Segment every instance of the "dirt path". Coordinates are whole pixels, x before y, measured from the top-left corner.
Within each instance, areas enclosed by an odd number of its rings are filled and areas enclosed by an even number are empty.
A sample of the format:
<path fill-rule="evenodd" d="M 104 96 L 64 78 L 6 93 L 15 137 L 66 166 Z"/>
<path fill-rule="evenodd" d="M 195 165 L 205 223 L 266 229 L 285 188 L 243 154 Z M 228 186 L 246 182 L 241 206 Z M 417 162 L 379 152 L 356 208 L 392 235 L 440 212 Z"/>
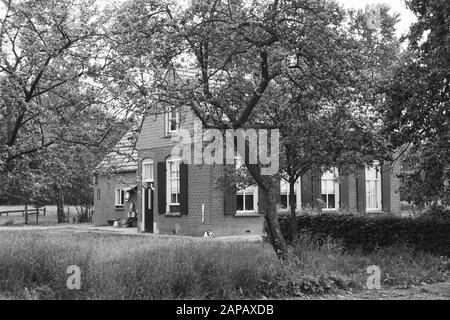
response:
<path fill-rule="evenodd" d="M 450 300 L 450 281 L 448 282 L 433 284 L 427 284 L 406 289 L 369 290 L 361 293 L 349 294 L 348 292 L 341 294 L 330 295 L 317 298 L 311 297 L 304 297 L 301 299 L 328 300 Z M 2 293 L 0 292 L 0 300 L 13 300 L 16 298 L 10 294 Z"/>
<path fill-rule="evenodd" d="M 346 293 L 327 296 L 321 298 L 321 299 L 334 300 L 450 300 L 450 281 L 433 284 L 424 284 L 419 286 L 415 286 L 407 289 L 392 289 L 370 290 L 353 294 Z"/>
<path fill-rule="evenodd" d="M 222 236 L 211 238 L 196 237 L 190 236 L 157 234 L 149 233 L 139 233 L 136 228 L 116 228 L 109 226 L 102 226 L 98 227 L 91 224 L 59 224 L 61 225 L 47 226 L 32 225 L 22 226 L 0 226 L 0 232 L 5 231 L 14 231 L 18 232 L 29 231 L 44 231 L 56 233 L 68 233 L 66 232 L 78 233 L 82 232 L 89 233 L 109 234 L 116 235 L 131 235 L 150 238 L 154 238 L 158 240 L 165 239 L 200 241 L 219 241 L 223 242 L 234 241 L 249 241 L 254 242 L 261 241 L 263 237 L 257 235 Z"/>

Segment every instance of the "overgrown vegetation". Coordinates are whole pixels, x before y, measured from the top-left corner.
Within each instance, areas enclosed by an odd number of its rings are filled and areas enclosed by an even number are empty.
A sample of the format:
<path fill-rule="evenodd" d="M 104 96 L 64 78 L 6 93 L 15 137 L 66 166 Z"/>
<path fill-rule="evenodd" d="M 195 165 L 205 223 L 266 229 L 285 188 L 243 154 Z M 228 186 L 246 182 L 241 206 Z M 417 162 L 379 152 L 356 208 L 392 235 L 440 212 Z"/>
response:
<path fill-rule="evenodd" d="M 297 217 L 298 228 L 307 230 L 323 241 L 328 237 L 341 241 L 346 249 L 350 251 L 361 250 L 365 253 L 375 252 L 382 248 L 399 245 L 406 245 L 417 251 L 422 251 L 449 257 L 450 253 L 450 221 L 441 217 L 445 215 L 445 210 L 433 209 L 419 218 L 409 218 L 387 215 L 377 217 L 348 214 L 338 214 L 302 215 Z M 283 215 L 279 217 L 280 228 L 287 241 L 292 243 L 290 216 Z"/>
<path fill-rule="evenodd" d="M 274 297 L 300 297 L 304 295 L 323 294 L 342 290 L 363 291 L 367 279 L 366 268 L 373 264 L 380 266 L 382 273 L 382 287 L 396 286 L 405 287 L 415 283 L 443 281 L 446 277 L 445 266 L 440 258 L 431 255 L 418 253 L 405 247 L 394 247 L 381 250 L 374 254 L 364 255 L 359 252 L 345 253 L 341 243 L 333 240 L 319 241 L 312 235 L 302 232 L 294 246 L 293 257 L 283 262 L 279 261 L 269 244 L 244 242 L 228 243 L 211 242 L 200 239 L 190 241 L 135 237 L 127 237 L 110 235 L 46 233 L 28 232 L 5 232 L 0 232 L 0 292 L 27 299 L 221 299 L 232 299 Z M 66 272 L 68 265 L 78 265 L 81 269 L 81 290 L 68 290 L 66 286 L 68 276 Z"/>

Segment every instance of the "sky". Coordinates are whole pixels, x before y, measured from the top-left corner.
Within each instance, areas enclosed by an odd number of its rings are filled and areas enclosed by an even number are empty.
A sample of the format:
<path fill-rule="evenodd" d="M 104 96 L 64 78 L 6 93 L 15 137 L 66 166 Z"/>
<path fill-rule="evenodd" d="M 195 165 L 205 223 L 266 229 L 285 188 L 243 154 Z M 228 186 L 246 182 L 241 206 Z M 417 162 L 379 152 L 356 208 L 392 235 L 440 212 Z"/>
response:
<path fill-rule="evenodd" d="M 386 3 L 390 5 L 392 12 L 400 13 L 400 22 L 396 25 L 397 31 L 397 36 L 400 36 L 408 31 L 411 24 L 416 21 L 414 14 L 408 9 L 405 4 L 405 0 L 335 0 L 346 8 L 364 9 L 367 5 L 371 5 L 381 3 Z M 5 11 L 2 7 L 2 2 L 0 2 L 0 20 L 3 16 Z M 188 0 L 177 0 L 181 2 L 185 2 Z M 106 0 L 99 0 L 100 3 Z M 117 2 L 124 2 L 121 0 Z"/>
<path fill-rule="evenodd" d="M 346 8 L 363 9 L 368 5 L 372 5 L 380 3 L 384 3 L 388 4 L 391 8 L 391 13 L 400 13 L 400 20 L 396 27 L 398 37 L 408 32 L 410 25 L 417 20 L 415 16 L 406 6 L 404 0 L 343 0 L 335 0 Z"/>

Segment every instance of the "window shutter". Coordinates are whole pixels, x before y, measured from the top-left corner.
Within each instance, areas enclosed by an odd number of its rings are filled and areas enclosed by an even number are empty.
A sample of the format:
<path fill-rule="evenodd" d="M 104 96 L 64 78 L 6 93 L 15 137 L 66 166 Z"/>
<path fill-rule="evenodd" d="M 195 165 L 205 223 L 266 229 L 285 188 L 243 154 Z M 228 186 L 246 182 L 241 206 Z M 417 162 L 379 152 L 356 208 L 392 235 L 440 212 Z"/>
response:
<path fill-rule="evenodd" d="M 318 200 L 319 199 L 321 199 L 321 174 L 320 169 L 316 168 L 312 170 L 312 190 L 313 200 L 312 198 L 313 207 L 316 208 L 321 209 L 321 206 Z"/>
<path fill-rule="evenodd" d="M 158 202 L 158 213 L 161 214 L 165 214 L 166 212 L 166 163 L 164 162 L 158 162 L 157 165 L 157 188 L 158 198 L 157 196 Z"/>
<path fill-rule="evenodd" d="M 312 207 L 313 203 L 312 198 L 313 200 L 312 188 L 311 171 L 308 171 L 308 172 L 301 176 L 301 196 L 302 206 L 303 208 L 308 207 Z"/>
<path fill-rule="evenodd" d="M 348 210 L 349 208 L 348 193 L 348 173 L 343 170 L 339 170 L 340 183 L 339 186 L 339 208 L 342 210 Z"/>
<path fill-rule="evenodd" d="M 224 214 L 227 215 L 235 215 L 236 213 L 237 201 L 237 197 L 236 193 L 237 193 L 236 185 L 232 184 L 228 184 L 230 185 L 227 185 L 224 191 Z M 235 165 L 225 165 L 227 166 L 231 166 L 231 168 L 235 167 L 233 166 Z"/>
<path fill-rule="evenodd" d="M 180 200 L 179 198 L 180 204 L 180 213 L 183 215 L 187 215 L 188 213 L 188 165 L 184 163 L 181 163 L 180 166 Z"/>
<path fill-rule="evenodd" d="M 365 201 L 366 196 L 365 191 L 366 193 L 365 183 L 366 185 L 365 178 L 365 166 L 360 166 L 362 167 L 359 167 L 357 171 L 358 171 L 356 180 L 357 188 L 357 211 L 361 213 L 363 213 L 366 211 L 365 206 L 366 206 Z"/>
<path fill-rule="evenodd" d="M 225 191 L 225 206 L 224 204 L 225 210 L 225 215 L 235 215 L 236 213 L 237 199 L 236 193 L 237 191 L 235 186 L 229 186 Z"/>
<path fill-rule="evenodd" d="M 382 193 L 381 191 L 382 209 L 384 211 L 390 211 L 390 166 L 387 164 L 383 164 L 381 170 L 381 187 Z"/>

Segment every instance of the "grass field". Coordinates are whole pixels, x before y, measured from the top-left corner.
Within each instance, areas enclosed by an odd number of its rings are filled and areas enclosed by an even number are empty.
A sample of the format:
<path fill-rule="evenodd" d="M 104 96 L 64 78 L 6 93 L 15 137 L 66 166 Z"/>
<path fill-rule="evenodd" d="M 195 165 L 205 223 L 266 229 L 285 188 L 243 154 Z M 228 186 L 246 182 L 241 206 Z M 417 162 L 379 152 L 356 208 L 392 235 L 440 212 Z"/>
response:
<path fill-rule="evenodd" d="M 337 292 L 363 292 L 368 278 L 367 267 L 374 264 L 380 267 L 382 274 L 381 284 L 383 288 L 406 287 L 423 282 L 434 282 L 446 280 L 446 273 L 441 271 L 442 263 L 440 258 L 424 254 L 415 253 L 407 248 L 389 248 L 367 256 L 355 253 L 351 255 L 343 253 L 339 243 L 331 242 L 320 247 L 306 236 L 300 239 L 293 251 L 293 257 L 282 263 L 278 261 L 271 247 L 267 243 L 235 242 L 231 243 L 203 241 L 189 241 L 185 238 L 143 237 L 105 234 L 22 231 L 0 231 L 0 295 L 29 299 L 233 299 L 272 297 L 288 298 L 312 296 Z M 81 290 L 67 290 L 66 281 L 69 276 L 66 272 L 69 265 L 78 265 L 81 270 Z"/>
<path fill-rule="evenodd" d="M 0 217 L 0 226 L 9 225 L 22 225 L 25 223 L 25 219 L 21 213 L 10 213 L 7 217 L 4 213 Z M 57 224 L 57 213 L 56 206 L 46 206 L 46 216 L 39 215 L 39 225 L 50 225 Z M 25 206 L 0 206 L 0 212 L 16 210 L 21 210 L 25 209 Z M 75 207 L 69 206 L 71 207 L 65 207 L 65 212 L 69 211 L 69 217 L 76 217 L 77 215 Z M 33 215 L 29 217 L 29 224 L 32 225 L 36 224 L 36 217 Z M 28 210 L 33 209 L 33 207 L 29 205 Z"/>

